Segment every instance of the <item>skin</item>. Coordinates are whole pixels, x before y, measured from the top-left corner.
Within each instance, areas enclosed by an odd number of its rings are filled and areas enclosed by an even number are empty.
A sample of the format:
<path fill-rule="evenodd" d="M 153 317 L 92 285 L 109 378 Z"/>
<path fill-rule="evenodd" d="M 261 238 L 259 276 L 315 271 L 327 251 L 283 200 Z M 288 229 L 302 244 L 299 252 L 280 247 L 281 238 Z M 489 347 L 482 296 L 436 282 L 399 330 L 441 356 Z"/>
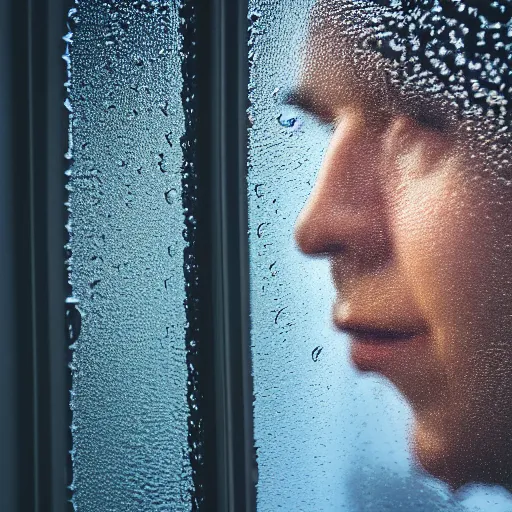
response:
<path fill-rule="evenodd" d="M 357 343 L 352 341 L 352 355 L 359 370 L 376 372 L 389 379 L 410 403 L 415 422 L 410 437 L 412 451 L 422 468 L 456 488 L 470 482 L 496 483 L 510 487 L 512 476 L 512 192 L 493 172 L 489 140 L 477 136 L 481 131 L 478 121 L 472 124 L 462 122 L 443 104 L 433 109 L 432 98 L 405 95 L 387 85 L 386 66 L 378 55 L 356 56 L 355 44 L 324 16 L 311 29 L 298 87 L 289 100 L 334 126 L 333 135 L 311 195 L 297 220 L 295 235 L 299 248 L 306 254 L 329 257 L 337 298 L 332 311 L 336 325 L 368 325 L 381 329 L 407 329 L 419 333 L 412 342 L 397 343 L 393 355 L 382 360 L 357 356 Z M 443 113 L 444 124 L 428 117 L 428 112 Z"/>

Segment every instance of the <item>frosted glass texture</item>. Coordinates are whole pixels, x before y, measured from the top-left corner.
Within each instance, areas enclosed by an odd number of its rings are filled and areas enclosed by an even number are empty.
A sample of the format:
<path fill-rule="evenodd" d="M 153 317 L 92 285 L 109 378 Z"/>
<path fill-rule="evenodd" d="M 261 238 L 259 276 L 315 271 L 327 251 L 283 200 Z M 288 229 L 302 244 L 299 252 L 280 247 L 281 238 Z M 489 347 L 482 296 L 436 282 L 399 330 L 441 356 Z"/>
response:
<path fill-rule="evenodd" d="M 430 470 L 438 479 L 421 470 L 409 446 L 415 431 L 414 412 L 428 429 L 428 419 L 442 417 L 435 395 L 436 376 L 446 371 L 440 362 L 429 385 L 422 385 L 423 369 L 433 362 L 413 351 L 396 367 L 410 373 L 423 396 L 418 401 L 408 384 L 399 380 L 400 394 L 392 368 L 367 372 L 357 370 L 351 356 L 360 367 L 376 363 L 364 348 L 352 355 L 349 333 L 336 331 L 330 316 L 333 303 L 342 323 L 357 302 L 357 293 L 366 294 L 356 305 L 380 329 L 388 321 L 404 331 L 405 319 L 417 318 L 398 278 L 388 281 L 384 270 L 395 264 L 378 265 L 394 251 L 384 244 L 383 228 L 369 235 L 357 230 L 361 202 L 371 210 L 380 196 L 371 193 L 380 184 L 378 174 L 364 175 L 376 161 L 378 135 L 367 128 L 342 128 L 352 111 L 339 121 L 329 109 L 344 93 L 346 102 L 382 78 L 378 73 L 384 68 L 387 78 L 363 100 L 364 114 L 380 102 L 387 82 L 390 92 L 396 86 L 404 102 L 429 94 L 428 108 L 400 111 L 401 104 L 384 116 L 372 118 L 373 126 L 403 130 L 385 146 L 405 152 L 393 160 L 405 182 L 389 190 L 409 193 L 372 218 L 373 227 L 409 203 L 412 209 L 385 228 L 400 236 L 393 243 L 411 252 L 406 262 L 427 260 L 419 279 L 409 267 L 414 285 L 425 283 L 424 298 L 430 308 L 440 304 L 465 322 L 433 317 L 431 328 L 445 333 L 435 340 L 452 356 L 455 379 L 440 386 L 457 399 L 441 410 L 457 422 L 460 403 L 473 405 L 472 431 L 487 437 L 486 422 L 504 415 L 492 409 L 493 389 L 509 389 L 510 374 L 498 368 L 502 340 L 495 337 L 483 352 L 466 340 L 486 339 L 489 311 L 500 310 L 504 289 L 508 290 L 507 248 L 490 257 L 506 278 L 479 281 L 480 271 L 469 277 L 460 273 L 461 268 L 478 268 L 483 236 L 489 236 L 508 214 L 463 210 L 481 203 L 457 182 L 443 182 L 446 172 L 420 172 L 421 152 L 413 141 L 429 139 L 438 154 L 445 154 L 444 144 L 457 128 L 475 136 L 484 124 L 490 135 L 477 140 L 501 140 L 509 112 L 504 106 L 510 90 L 500 86 L 508 68 L 492 59 L 468 35 L 464 50 L 460 38 L 467 34 L 464 23 L 450 20 L 456 11 L 472 29 L 476 23 L 501 35 L 477 36 L 483 41 L 499 41 L 504 27 L 492 25 L 494 12 L 509 7 L 508 2 L 497 2 L 495 11 L 474 12 L 461 2 L 407 2 L 330 0 L 249 0 L 250 109 L 248 186 L 251 287 L 251 339 L 254 382 L 254 426 L 259 474 L 257 489 L 257 512 L 293 511 L 316 512 L 405 510 L 418 512 L 451 511 L 510 511 L 511 496 L 500 487 L 469 486 L 454 494 L 446 483 L 461 474 L 450 470 L 451 458 L 471 453 L 456 469 L 477 465 L 479 455 L 471 456 L 482 444 L 466 432 L 467 446 L 447 441 L 441 466 Z M 341 187 L 341 143 L 344 133 L 356 133 L 360 138 L 342 149 L 346 155 L 363 143 L 348 172 L 354 181 Z M 298 236 L 302 250 L 325 258 L 310 258 L 299 251 L 293 236 L 297 215 L 313 193 Z M 495 297 L 495 304 L 479 300 L 488 309 L 465 311 L 475 289 Z M 357 51 L 352 38 L 371 33 L 365 23 L 377 28 L 377 36 Z M 430 68 L 421 74 L 420 43 L 433 36 L 427 50 Z M 477 236 L 461 219 L 489 219 Z M 474 147 L 460 146 L 473 163 L 480 157 Z M 498 188 L 511 184 L 500 172 L 492 172 Z M 451 108 L 462 111 L 451 129 L 440 124 L 451 122 Z M 428 447 L 420 447 L 418 451 L 428 469 Z M 431 400 L 433 413 L 424 413 L 418 405 Z M 492 169 L 502 171 L 508 154 L 501 146 L 502 163 Z M 351 16 L 371 5 L 377 9 L 362 16 Z M 309 94 L 289 93 L 305 83 Z M 458 340 L 464 340 L 466 353 L 456 353 Z M 403 218 L 418 220 L 401 231 Z M 382 54 L 393 63 L 388 68 L 380 65 Z M 501 484 L 499 470 L 488 482 Z M 461 254 L 453 253 L 454 241 L 462 247 Z M 489 368 L 497 369 L 494 383 L 489 375 Z M 451 235 L 444 246 L 443 228 Z M 431 439 L 441 436 L 434 425 Z M 494 247 L 504 242 L 493 239 L 488 243 Z M 391 382 L 379 374 L 392 372 Z M 484 185 L 477 185 L 475 194 L 483 193 Z M 422 217 L 413 217 L 417 203 Z M 307 114 L 290 103 L 301 103 Z M 400 63 L 411 62 L 404 73 Z M 496 445 L 490 452 L 499 460 Z M 447 197 L 457 198 L 442 207 Z M 471 73 L 486 71 L 477 79 Z M 471 359 L 471 369 L 461 369 Z M 359 254 L 356 264 L 349 257 Z"/>
<path fill-rule="evenodd" d="M 185 218 L 182 203 L 182 150 L 180 142 L 184 127 L 178 6 L 176 2 L 132 1 L 108 2 L 82 1 L 70 12 L 67 60 L 69 74 L 67 107 L 70 112 L 69 183 L 69 265 L 72 294 L 68 300 L 72 346 L 72 368 L 73 504 L 78 511 L 183 511 L 191 509 L 192 472 L 189 460 L 187 387 L 185 289 L 183 263 Z"/>

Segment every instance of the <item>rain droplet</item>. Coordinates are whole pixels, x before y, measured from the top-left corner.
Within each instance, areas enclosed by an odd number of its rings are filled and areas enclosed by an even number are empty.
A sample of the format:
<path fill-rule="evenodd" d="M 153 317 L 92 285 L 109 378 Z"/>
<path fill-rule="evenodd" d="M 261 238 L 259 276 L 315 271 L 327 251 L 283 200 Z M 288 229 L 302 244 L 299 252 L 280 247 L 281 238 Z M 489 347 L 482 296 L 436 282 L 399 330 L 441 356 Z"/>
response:
<path fill-rule="evenodd" d="M 172 188 L 167 191 L 164 194 L 166 202 L 171 205 L 173 204 L 177 196 L 177 190 L 174 188 Z"/>
<path fill-rule="evenodd" d="M 71 345 L 75 343 L 79 336 L 81 327 L 81 315 L 79 310 L 77 306 L 78 300 L 69 297 L 66 301 L 66 312 L 65 316 L 66 328 L 67 337 L 70 344 Z M 69 299 L 73 299 L 73 302 L 70 302 Z"/>
<path fill-rule="evenodd" d="M 280 125 L 286 128 L 293 128 L 297 121 L 297 118 L 293 117 L 289 118 L 284 118 L 282 114 L 280 114 L 277 119 Z"/>
<path fill-rule="evenodd" d="M 324 347 L 318 346 L 314 348 L 311 355 L 314 362 L 317 362 L 320 355 Z"/>

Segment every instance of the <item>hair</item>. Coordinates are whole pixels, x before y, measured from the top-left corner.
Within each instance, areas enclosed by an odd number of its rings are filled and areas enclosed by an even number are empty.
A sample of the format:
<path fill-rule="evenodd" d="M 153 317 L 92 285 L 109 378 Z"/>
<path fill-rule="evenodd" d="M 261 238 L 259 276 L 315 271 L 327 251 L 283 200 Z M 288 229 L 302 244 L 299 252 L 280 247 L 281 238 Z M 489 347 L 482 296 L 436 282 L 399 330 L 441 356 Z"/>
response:
<path fill-rule="evenodd" d="M 507 180 L 511 179 L 508 159 L 512 133 L 512 0 L 318 0 L 314 8 L 312 24 L 315 30 L 329 30 L 332 36 L 348 40 L 360 59 L 366 54 L 379 54 L 385 64 L 385 73 L 390 84 L 406 96 L 420 96 L 440 99 L 439 103 L 449 106 L 444 112 L 454 112 L 458 120 L 467 120 L 466 129 L 494 153 L 490 158 L 494 172 Z"/>
<path fill-rule="evenodd" d="M 463 111 L 494 118 L 499 126 L 504 127 L 510 124 L 511 113 L 508 106 L 512 98 L 512 88 L 510 70 L 512 63 L 512 28 L 510 24 L 512 15 L 512 4 L 509 0 L 468 2 L 448 0 L 404 0 L 400 1 L 376 0 L 374 4 L 384 6 L 374 35 L 369 43 L 394 63 L 403 80 L 422 83 L 426 88 L 432 87 L 435 92 L 446 91 L 446 95 L 455 101 Z"/>

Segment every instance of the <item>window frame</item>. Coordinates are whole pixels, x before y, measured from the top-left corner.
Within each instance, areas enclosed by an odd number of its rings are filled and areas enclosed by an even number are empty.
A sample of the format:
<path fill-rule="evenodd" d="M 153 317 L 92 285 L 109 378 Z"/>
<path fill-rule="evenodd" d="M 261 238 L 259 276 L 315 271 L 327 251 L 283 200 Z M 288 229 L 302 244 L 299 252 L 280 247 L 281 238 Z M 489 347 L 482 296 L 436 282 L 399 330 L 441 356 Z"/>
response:
<path fill-rule="evenodd" d="M 214 303 L 218 306 L 213 316 L 216 353 L 216 376 L 218 432 L 218 462 L 219 496 L 218 509 L 235 512 L 256 510 L 256 494 L 257 470 L 253 431 L 253 398 L 250 341 L 248 205 L 247 187 L 248 105 L 249 66 L 248 51 L 248 0 L 205 0 L 202 14 L 206 14 L 206 4 L 210 5 L 210 30 L 202 30 L 199 25 L 199 34 L 209 35 L 209 45 L 205 40 L 204 47 L 212 51 L 209 80 L 203 80 L 202 84 L 212 84 L 209 95 L 204 92 L 200 97 L 212 99 L 209 112 L 211 140 L 212 200 L 213 267 L 212 274 L 215 278 L 213 287 Z M 207 171 L 209 162 L 205 160 L 198 167 Z"/>
<path fill-rule="evenodd" d="M 74 6 L 73 0 L 15 0 L 3 3 L 0 11 L 7 29 L 1 35 L 5 50 L 1 62 L 7 73 L 0 94 L 0 105 L 6 105 L 1 127 L 7 133 L 0 156 L 3 168 L 0 198 L 5 222 L 0 227 L 3 269 L 8 278 L 0 289 L 0 320 L 5 327 L 0 398 L 3 413 L 1 442 L 6 478 L 0 479 L 2 510 L 71 512 L 71 447 L 69 397 L 71 375 L 67 366 L 70 356 L 66 334 L 66 296 L 70 295 L 65 263 L 66 225 L 67 214 L 64 171 L 70 166 L 63 156 L 67 152 L 68 111 L 64 108 L 66 69 L 63 58 L 68 10 Z M 253 404 L 250 345 L 247 193 L 248 19 L 248 0 L 182 0 L 196 8 L 196 29 L 190 35 L 196 38 L 197 58 L 195 87 L 197 94 L 196 124 L 197 140 L 195 151 L 198 186 L 198 226 L 196 252 L 200 287 L 199 299 L 203 301 L 197 320 L 199 373 L 203 426 L 203 461 L 196 468 L 195 485 L 200 484 L 202 496 L 198 510 L 220 510 L 229 512 L 256 511 L 257 470 L 252 426 Z"/>
<path fill-rule="evenodd" d="M 10 232 L 4 231 L 4 255 L 8 262 L 4 270 L 10 277 L 10 284 L 1 290 L 2 300 L 12 308 L 5 316 L 10 325 L 3 347 L 12 364 L 0 393 L 3 404 L 4 427 L 9 421 L 11 435 L 1 440 L 10 446 L 10 456 L 4 467 L 10 469 L 10 480 L 2 479 L 1 495 L 5 495 L 5 510 L 63 511 L 70 510 L 68 487 L 69 412 L 67 407 L 69 382 L 65 328 L 66 275 L 64 266 L 65 216 L 65 200 L 64 177 L 67 116 L 63 106 L 65 71 L 61 57 L 65 47 L 62 40 L 69 0 L 21 0 L 6 3 L 4 20 L 9 24 L 9 30 L 3 33 L 5 53 L 9 57 L 6 65 L 4 126 L 10 138 L 2 155 L 6 185 L 3 189 L 6 219 L 10 218 Z"/>

